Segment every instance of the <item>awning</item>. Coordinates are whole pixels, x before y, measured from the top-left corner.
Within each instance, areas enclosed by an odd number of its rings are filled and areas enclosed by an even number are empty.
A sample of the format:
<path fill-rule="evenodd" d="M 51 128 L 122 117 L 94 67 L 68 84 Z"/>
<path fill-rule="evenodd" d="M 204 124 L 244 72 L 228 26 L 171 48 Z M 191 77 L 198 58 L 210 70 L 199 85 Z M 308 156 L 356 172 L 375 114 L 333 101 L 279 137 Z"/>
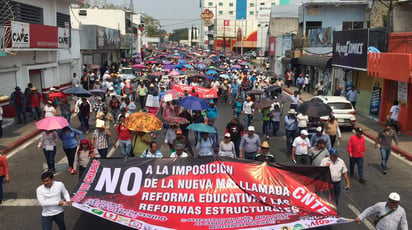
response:
<path fill-rule="evenodd" d="M 290 64 L 293 58 L 283 57 L 282 56 L 280 61 L 282 64 L 286 64 L 286 65 Z"/>
<path fill-rule="evenodd" d="M 297 63 L 303 65 L 316 66 L 324 68 L 328 65 L 330 65 L 330 64 L 332 57 L 324 56 L 306 55 L 304 55 L 298 58 L 297 59 Z"/>
<path fill-rule="evenodd" d="M 245 41 L 244 39 L 243 44 L 243 48 L 256 48 L 257 46 L 256 44 L 258 43 L 255 41 Z M 236 42 L 233 47 L 242 47 L 242 42 L 240 41 L 236 41 Z"/>

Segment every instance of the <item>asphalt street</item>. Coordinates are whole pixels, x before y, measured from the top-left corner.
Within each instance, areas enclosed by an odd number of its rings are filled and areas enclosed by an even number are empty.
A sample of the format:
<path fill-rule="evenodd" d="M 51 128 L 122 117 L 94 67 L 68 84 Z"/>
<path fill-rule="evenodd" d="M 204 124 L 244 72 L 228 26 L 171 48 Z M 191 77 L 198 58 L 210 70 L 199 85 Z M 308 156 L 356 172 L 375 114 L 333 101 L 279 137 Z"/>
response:
<path fill-rule="evenodd" d="M 36 201 L 35 189 L 41 184 L 40 175 L 46 166 L 43 153 L 35 150 L 40 136 L 26 143 L 7 155 L 11 170 L 10 174 L 11 182 L 3 186 L 5 191 L 4 198 L 5 202 L 0 207 L 0 229 L 10 230 L 19 229 L 41 229 L 41 208 Z M 386 200 L 388 193 L 396 191 L 401 195 L 401 205 L 405 208 L 409 221 L 412 221 L 412 193 L 410 193 L 410 183 L 412 176 L 409 171 L 412 167 L 411 163 L 394 155 L 390 157 L 388 173 L 384 176 L 380 170 L 380 154 L 371 141 L 367 139 L 366 146 L 367 150 L 365 154 L 365 177 L 368 182 L 364 185 L 359 183 L 355 178 L 351 178 L 351 189 L 341 194 L 338 210 L 339 215 L 348 218 L 355 218 L 358 212 L 377 202 Z M 121 226 L 82 212 L 72 207 L 65 207 L 65 218 L 67 229 L 102 229 L 128 229 Z M 72 193 L 78 181 L 78 176 L 68 173 L 66 159 L 60 142 L 56 156 L 57 168 L 57 173 L 55 180 L 64 182 L 68 190 Z M 276 156 L 277 161 L 281 163 L 293 164 L 286 152 L 283 124 L 282 125 L 277 137 L 270 137 L 269 142 L 271 147 L 270 152 Z M 232 115 L 231 106 L 227 104 L 218 104 L 219 116 L 216 122 L 219 133 L 219 138 L 222 139 L 224 130 Z M 373 229 L 371 222 L 353 223 L 332 226 L 322 229 L 350 230 L 355 229 Z M 349 139 L 353 134 L 351 130 L 344 130 L 340 146 L 336 146 L 348 167 L 348 155 L 345 150 Z M 262 133 L 262 125 L 260 113 L 256 112 L 253 122 L 259 135 Z M 163 143 L 165 131 L 161 131 L 157 139 L 159 143 Z M 111 157 L 120 157 L 120 151 L 115 149 Z M 79 125 L 76 117 L 72 118 L 74 126 Z M 114 135 L 109 141 L 113 146 Z M 166 152 L 166 148 L 162 145 L 161 151 Z M 91 128 L 94 121 L 91 118 Z M 287 111 L 287 104 L 283 110 Z M 115 131 L 112 127 L 113 136 Z"/>

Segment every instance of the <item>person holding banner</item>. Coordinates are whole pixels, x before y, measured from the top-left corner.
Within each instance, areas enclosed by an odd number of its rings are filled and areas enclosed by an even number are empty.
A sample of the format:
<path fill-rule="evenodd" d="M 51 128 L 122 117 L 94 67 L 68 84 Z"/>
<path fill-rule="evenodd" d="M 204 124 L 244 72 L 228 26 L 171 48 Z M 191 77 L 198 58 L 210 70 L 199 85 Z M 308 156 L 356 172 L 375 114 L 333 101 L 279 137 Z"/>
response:
<path fill-rule="evenodd" d="M 196 147 L 198 150 L 198 156 L 209 156 L 213 155 L 213 151 L 214 153 L 212 146 L 214 142 L 209 136 L 209 133 L 205 132 L 204 131 L 201 135 L 202 137 L 198 142 L 196 146 Z"/>
<path fill-rule="evenodd" d="M 270 155 L 269 148 L 269 143 L 266 141 L 264 141 L 261 146 L 261 151 L 256 155 L 255 159 L 258 161 L 265 162 L 274 163 L 276 162 L 275 158 L 276 157 L 271 154 Z"/>
<path fill-rule="evenodd" d="M 144 153 L 141 154 L 141 158 L 162 158 L 163 156 L 163 154 L 158 150 L 158 146 L 156 142 L 154 141 L 153 141 L 149 144 L 149 148 L 142 152 Z"/>
<path fill-rule="evenodd" d="M 175 145 L 175 150 L 177 150 L 170 155 L 170 158 L 185 158 L 189 157 L 189 154 L 188 153 L 184 151 L 184 147 L 183 144 L 179 144 Z"/>
<path fill-rule="evenodd" d="M 309 139 L 307 138 L 308 134 L 309 133 L 305 130 L 301 130 L 300 135 L 301 136 L 296 137 L 293 142 L 292 145 L 292 160 L 294 163 L 306 165 L 310 165 L 310 161 L 308 153 L 310 149 L 311 145 Z"/>
<path fill-rule="evenodd" d="M 255 132 L 255 127 L 253 126 L 249 126 L 248 129 L 248 134 L 246 134 L 241 138 L 240 145 L 240 158 L 255 160 L 256 152 L 257 154 L 260 150 L 261 141 L 259 136 L 253 132 Z"/>
<path fill-rule="evenodd" d="M 100 157 L 100 156 L 97 150 L 90 143 L 88 139 L 82 139 L 80 142 L 80 146 L 78 151 L 75 155 L 75 157 L 73 165 L 73 169 L 70 174 L 75 174 L 78 170 L 79 174 L 79 179 L 82 175 L 88 164 L 90 159 L 92 159 L 96 157 Z"/>
<path fill-rule="evenodd" d="M 346 189 L 350 189 L 350 184 L 348 175 L 348 171 L 344 161 L 340 158 L 338 157 L 339 155 L 338 151 L 334 148 L 331 148 L 329 153 L 329 157 L 322 159 L 320 166 L 326 166 L 330 168 L 331 177 L 335 195 L 336 206 L 338 206 L 339 196 L 340 198 L 341 186 L 341 179 L 342 175 L 343 175 L 346 181 Z"/>

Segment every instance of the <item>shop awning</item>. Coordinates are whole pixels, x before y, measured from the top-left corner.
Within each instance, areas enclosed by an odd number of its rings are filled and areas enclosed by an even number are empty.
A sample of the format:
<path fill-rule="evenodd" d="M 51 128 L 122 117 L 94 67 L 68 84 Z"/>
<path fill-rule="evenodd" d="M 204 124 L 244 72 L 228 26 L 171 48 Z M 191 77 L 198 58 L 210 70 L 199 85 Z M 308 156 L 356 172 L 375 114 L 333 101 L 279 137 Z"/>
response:
<path fill-rule="evenodd" d="M 285 56 L 281 57 L 280 61 L 282 64 L 286 64 L 286 65 L 290 64 L 293 58 L 283 57 Z"/>
<path fill-rule="evenodd" d="M 242 46 L 242 42 L 240 41 L 236 41 L 236 42 L 233 47 L 241 47 L 243 46 L 243 48 L 256 48 L 257 46 L 257 42 L 255 41 L 245 41 L 244 39 L 243 44 Z"/>
<path fill-rule="evenodd" d="M 304 55 L 298 58 L 297 59 L 297 63 L 302 65 L 317 66 L 323 68 L 325 68 L 328 64 L 329 66 L 332 58 L 333 57 L 324 56 L 306 55 Z"/>

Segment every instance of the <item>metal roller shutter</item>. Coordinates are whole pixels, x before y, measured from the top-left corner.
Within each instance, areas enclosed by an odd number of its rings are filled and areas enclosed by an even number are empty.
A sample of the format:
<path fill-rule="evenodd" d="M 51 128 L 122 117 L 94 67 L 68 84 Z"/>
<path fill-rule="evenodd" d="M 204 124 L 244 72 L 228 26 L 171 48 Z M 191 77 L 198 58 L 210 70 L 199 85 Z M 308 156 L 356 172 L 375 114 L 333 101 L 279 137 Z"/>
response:
<path fill-rule="evenodd" d="M 14 93 L 14 90 L 16 86 L 16 76 L 15 72 L 3 72 L 5 73 L 0 73 L 0 95 L 6 95 L 10 96 L 13 91 Z M 18 86 L 24 90 L 25 87 L 23 86 Z"/>

